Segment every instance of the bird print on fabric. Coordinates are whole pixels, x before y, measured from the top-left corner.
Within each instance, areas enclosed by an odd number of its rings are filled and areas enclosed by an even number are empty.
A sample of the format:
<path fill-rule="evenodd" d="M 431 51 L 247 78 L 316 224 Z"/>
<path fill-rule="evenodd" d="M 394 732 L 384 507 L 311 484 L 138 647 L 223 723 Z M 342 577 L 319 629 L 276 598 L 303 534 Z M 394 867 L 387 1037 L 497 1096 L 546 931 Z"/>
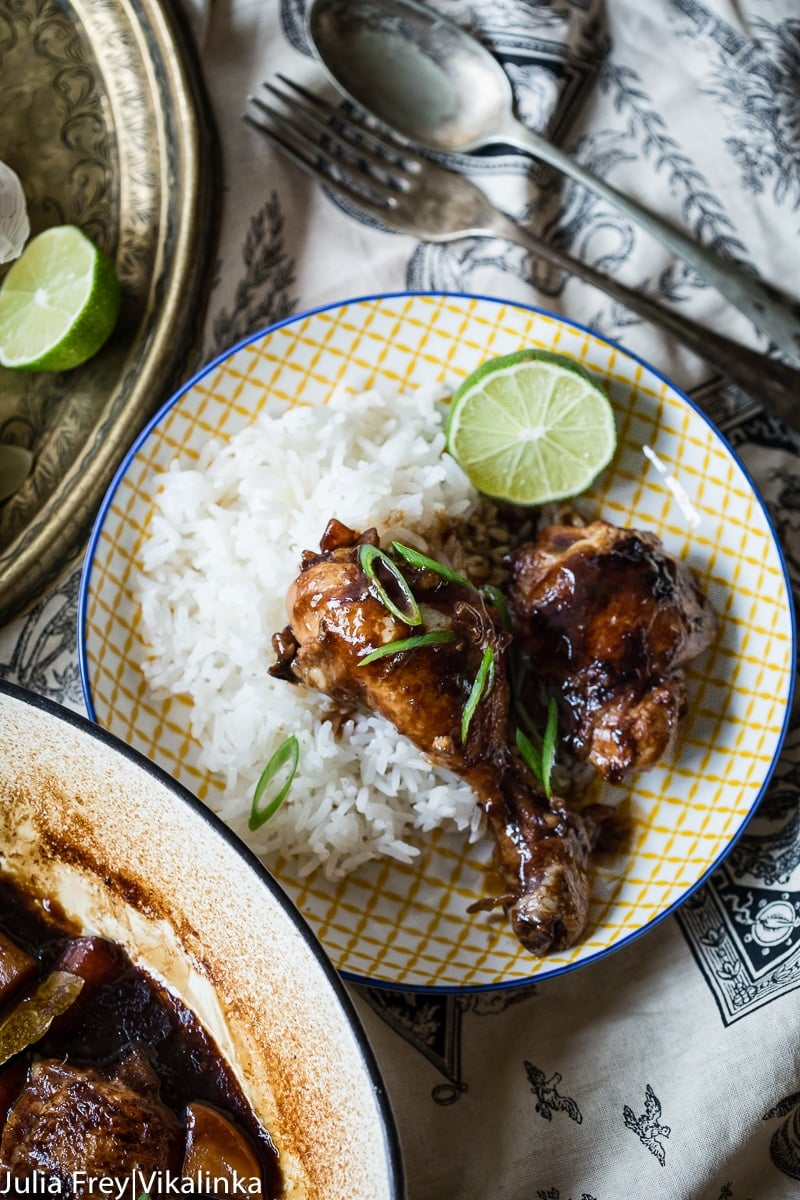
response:
<path fill-rule="evenodd" d="M 644 1112 L 637 1117 L 631 1108 L 625 1104 L 623 1111 L 624 1122 L 627 1128 L 636 1133 L 642 1143 L 657 1159 L 661 1165 L 665 1166 L 666 1156 L 665 1148 L 661 1140 L 670 1136 L 671 1130 L 669 1126 L 662 1124 L 660 1120 L 662 1112 L 661 1104 L 649 1083 L 646 1087 Z"/>

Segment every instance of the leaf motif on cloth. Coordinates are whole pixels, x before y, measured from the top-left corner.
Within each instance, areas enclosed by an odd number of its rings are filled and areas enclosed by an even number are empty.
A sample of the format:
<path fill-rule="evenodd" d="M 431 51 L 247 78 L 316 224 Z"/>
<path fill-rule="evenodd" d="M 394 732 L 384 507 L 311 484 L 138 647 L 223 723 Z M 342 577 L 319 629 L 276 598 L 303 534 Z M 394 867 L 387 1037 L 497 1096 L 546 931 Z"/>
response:
<path fill-rule="evenodd" d="M 313 52 L 309 42 L 306 29 L 305 10 L 306 6 L 304 0 L 281 0 L 280 9 L 280 23 L 282 31 L 287 41 L 293 49 L 309 57 L 313 57 Z"/>
<path fill-rule="evenodd" d="M 624 1106 L 623 1115 L 626 1127 L 636 1134 L 642 1143 L 657 1159 L 661 1165 L 665 1165 L 665 1149 L 660 1139 L 670 1137 L 671 1127 L 661 1124 L 661 1104 L 651 1086 L 646 1085 L 644 1113 L 637 1117 L 629 1106 Z"/>
<path fill-rule="evenodd" d="M 701 34 L 705 54 L 716 61 L 706 93 L 719 101 L 734 132 L 724 141 L 740 170 L 743 187 L 755 194 L 763 193 L 770 182 L 774 202 L 797 208 L 800 202 L 800 21 L 790 18 L 774 25 L 757 17 L 751 22 L 755 40 L 751 42 L 696 0 L 675 0 L 685 21 L 677 34 L 696 39 Z"/>
<path fill-rule="evenodd" d="M 545 1119 L 551 1122 L 554 1112 L 563 1111 L 574 1121 L 578 1124 L 582 1124 L 582 1115 L 576 1102 L 571 1097 L 559 1095 L 558 1086 L 562 1080 L 561 1074 L 556 1072 L 548 1080 L 544 1072 L 526 1060 L 524 1064 L 531 1089 L 536 1098 L 535 1111 Z"/>
<path fill-rule="evenodd" d="M 79 568 L 67 577 L 24 616 L 22 630 L 14 646 L 7 664 L 0 662 L 0 678 L 15 683 L 63 704 L 78 708 L 82 697 L 79 669 L 74 653 L 74 641 L 80 577 Z"/>
<path fill-rule="evenodd" d="M 650 159 L 656 172 L 667 174 L 671 187 L 684 192 L 682 218 L 699 239 L 713 245 L 720 253 L 744 262 L 747 249 L 736 236 L 733 224 L 719 201 L 709 189 L 706 179 L 672 137 L 661 114 L 655 110 L 638 74 L 633 67 L 608 63 L 601 76 L 601 85 L 605 91 L 612 92 L 616 111 L 629 114 L 628 136 L 641 144 L 643 158 Z"/>
<path fill-rule="evenodd" d="M 237 284 L 232 312 L 223 307 L 214 318 L 212 328 L 213 339 L 212 356 L 228 348 L 264 327 L 286 318 L 295 311 L 298 301 L 291 293 L 296 281 L 295 262 L 288 254 L 284 238 L 284 218 L 278 194 L 274 190 L 258 211 L 252 216 L 242 250 L 242 256 L 245 269 Z"/>

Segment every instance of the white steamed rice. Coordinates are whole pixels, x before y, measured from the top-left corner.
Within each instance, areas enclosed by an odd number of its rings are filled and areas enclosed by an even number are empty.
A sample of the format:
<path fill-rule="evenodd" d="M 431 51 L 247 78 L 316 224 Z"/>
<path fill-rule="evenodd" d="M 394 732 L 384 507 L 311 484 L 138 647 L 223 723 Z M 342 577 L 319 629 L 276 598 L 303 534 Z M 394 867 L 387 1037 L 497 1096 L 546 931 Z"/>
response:
<path fill-rule="evenodd" d="M 430 550 L 429 537 L 446 518 L 466 517 L 478 499 L 473 487 L 444 449 L 442 410 L 431 390 L 402 394 L 335 394 L 324 408 L 293 407 L 278 419 L 264 415 L 225 444 L 209 443 L 191 466 L 175 461 L 163 476 L 143 549 L 139 593 L 143 631 L 150 652 L 141 666 L 154 693 L 189 696 L 199 767 L 220 779 L 224 790 L 213 806 L 259 855 L 293 857 L 300 876 L 320 868 L 333 880 L 378 855 L 409 862 L 417 853 L 420 836 L 437 827 L 480 833 L 480 811 L 468 786 L 449 773 L 432 768 L 422 754 L 388 722 L 376 715 L 358 714 L 337 730 L 326 718 L 331 703 L 319 692 L 272 678 L 267 670 L 275 660 L 271 636 L 287 624 L 285 596 L 305 549 L 316 549 L 331 517 L 359 530 L 375 524 L 383 540 L 389 536 Z M 289 734 L 297 735 L 300 747 L 298 770 L 285 803 L 256 833 L 247 830 L 253 792 L 266 761 Z"/>

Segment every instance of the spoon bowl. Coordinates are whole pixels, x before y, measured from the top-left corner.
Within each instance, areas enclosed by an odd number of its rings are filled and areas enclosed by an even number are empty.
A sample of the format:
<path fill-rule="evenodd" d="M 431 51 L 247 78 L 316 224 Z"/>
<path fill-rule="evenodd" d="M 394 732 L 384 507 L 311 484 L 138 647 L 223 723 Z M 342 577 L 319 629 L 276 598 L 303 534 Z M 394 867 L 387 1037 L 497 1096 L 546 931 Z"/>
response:
<path fill-rule="evenodd" d="M 308 20 L 310 37 L 322 60 L 341 90 L 360 106 L 420 146 L 435 152 L 454 153 L 470 152 L 498 139 L 500 131 L 517 123 L 511 111 L 512 95 L 509 81 L 497 60 L 474 38 L 451 21 L 413 2 L 375 4 L 373 0 L 317 0 L 310 8 Z"/>

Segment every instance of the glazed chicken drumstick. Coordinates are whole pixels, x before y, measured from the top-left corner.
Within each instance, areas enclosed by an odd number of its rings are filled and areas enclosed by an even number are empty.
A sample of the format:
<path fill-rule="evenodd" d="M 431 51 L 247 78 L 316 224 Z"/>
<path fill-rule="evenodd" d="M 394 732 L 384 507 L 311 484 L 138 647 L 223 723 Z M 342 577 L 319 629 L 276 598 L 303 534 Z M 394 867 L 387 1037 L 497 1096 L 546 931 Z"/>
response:
<path fill-rule="evenodd" d="M 472 909 L 503 907 L 521 944 L 538 956 L 571 946 L 583 932 L 588 908 L 588 860 L 596 828 L 555 796 L 548 799 L 509 742 L 509 690 L 506 672 L 507 635 L 496 610 L 470 585 L 404 562 L 401 569 L 419 611 L 406 613 L 398 596 L 395 613 L 387 607 L 380 588 L 391 589 L 391 571 L 381 576 L 379 584 L 364 569 L 364 547 L 379 545 L 374 529 L 361 534 L 331 520 L 316 553 L 307 551 L 286 599 L 290 624 L 272 639 L 278 656 L 272 674 L 319 689 L 347 709 L 362 705 L 388 719 L 438 766 L 447 768 L 469 782 L 495 836 L 495 865 L 506 889 L 497 897 L 479 900 Z M 407 638 L 432 635 L 441 639 L 401 650 Z M 482 671 L 484 684 L 474 705 L 475 682 Z M 372 656 L 394 642 L 399 649 Z"/>

